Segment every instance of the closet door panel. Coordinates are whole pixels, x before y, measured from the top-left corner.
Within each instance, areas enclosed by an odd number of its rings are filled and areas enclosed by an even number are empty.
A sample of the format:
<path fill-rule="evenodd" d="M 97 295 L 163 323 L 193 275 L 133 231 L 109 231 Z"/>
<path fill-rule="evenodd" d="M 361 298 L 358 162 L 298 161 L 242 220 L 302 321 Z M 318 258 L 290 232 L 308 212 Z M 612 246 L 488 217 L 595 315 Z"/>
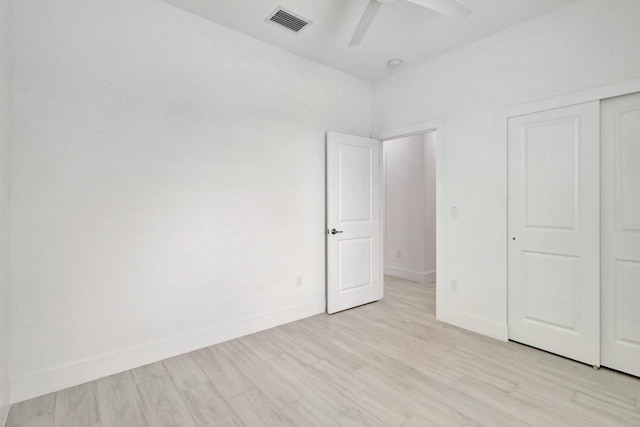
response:
<path fill-rule="evenodd" d="M 602 100 L 602 155 L 602 227 L 602 365 L 640 377 L 640 93 Z"/>
<path fill-rule="evenodd" d="M 600 365 L 600 307 L 599 178 L 599 102 L 590 102 L 509 119 L 509 163 L 508 308 L 509 338 L 539 348 L 592 365 Z"/>

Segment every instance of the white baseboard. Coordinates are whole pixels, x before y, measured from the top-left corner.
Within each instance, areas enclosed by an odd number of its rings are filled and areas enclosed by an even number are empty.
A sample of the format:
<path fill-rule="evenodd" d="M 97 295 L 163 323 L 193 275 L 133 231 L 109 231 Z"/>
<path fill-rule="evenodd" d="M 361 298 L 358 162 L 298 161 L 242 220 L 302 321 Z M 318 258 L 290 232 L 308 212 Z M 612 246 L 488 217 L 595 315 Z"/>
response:
<path fill-rule="evenodd" d="M 15 403 L 121 372 L 216 344 L 325 312 L 326 300 L 322 299 L 276 311 L 267 313 L 179 336 L 104 355 L 99 357 L 80 361 L 51 369 L 22 376 L 11 379 L 11 402 Z"/>
<path fill-rule="evenodd" d="M 438 320 L 484 335 L 503 341 L 508 341 L 508 329 L 507 324 L 490 320 L 452 309 L 448 309 L 441 313 L 438 314 L 437 319 Z"/>
<path fill-rule="evenodd" d="M 422 283 L 429 283 L 436 282 L 436 270 L 434 270 L 424 273 L 424 282 Z"/>
<path fill-rule="evenodd" d="M 387 275 L 395 277 L 420 283 L 430 283 L 436 281 L 436 272 L 435 270 L 428 272 L 417 272 L 409 270 L 393 267 L 384 267 L 385 275 Z"/>

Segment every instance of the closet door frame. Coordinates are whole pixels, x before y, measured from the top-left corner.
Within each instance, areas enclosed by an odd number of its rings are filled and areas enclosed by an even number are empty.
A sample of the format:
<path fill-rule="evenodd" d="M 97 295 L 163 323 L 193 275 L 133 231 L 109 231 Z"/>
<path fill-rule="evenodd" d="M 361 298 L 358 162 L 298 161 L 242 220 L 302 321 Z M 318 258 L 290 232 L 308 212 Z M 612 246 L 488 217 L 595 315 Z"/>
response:
<path fill-rule="evenodd" d="M 551 98 L 509 107 L 506 114 L 505 123 L 508 119 L 523 115 L 545 111 L 593 101 L 600 101 L 609 98 L 640 92 L 640 78 L 609 85 L 595 88 Z"/>

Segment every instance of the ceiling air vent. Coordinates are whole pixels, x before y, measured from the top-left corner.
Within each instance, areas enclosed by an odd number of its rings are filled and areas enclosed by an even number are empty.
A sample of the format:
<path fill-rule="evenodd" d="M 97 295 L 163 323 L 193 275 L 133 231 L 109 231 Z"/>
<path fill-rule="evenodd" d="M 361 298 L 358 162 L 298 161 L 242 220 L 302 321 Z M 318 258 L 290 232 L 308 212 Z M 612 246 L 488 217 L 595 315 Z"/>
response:
<path fill-rule="evenodd" d="M 265 21 L 271 23 L 294 33 L 298 33 L 308 26 L 311 22 L 300 16 L 279 6 L 267 17 Z"/>

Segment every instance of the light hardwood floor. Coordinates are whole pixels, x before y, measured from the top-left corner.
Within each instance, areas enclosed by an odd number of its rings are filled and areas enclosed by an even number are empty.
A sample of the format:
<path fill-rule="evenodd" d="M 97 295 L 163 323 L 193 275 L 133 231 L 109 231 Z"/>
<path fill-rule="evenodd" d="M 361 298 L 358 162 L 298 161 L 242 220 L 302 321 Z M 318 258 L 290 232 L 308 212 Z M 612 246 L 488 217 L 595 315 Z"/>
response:
<path fill-rule="evenodd" d="M 503 343 L 435 321 L 435 284 L 423 285 L 387 277 L 385 300 L 331 316 L 320 315 L 17 404 L 11 408 L 8 426 L 74 427 L 141 426 L 159 427 L 166 426 L 433 426 L 640 426 L 640 379 L 605 369 L 599 370 L 515 343 Z"/>

